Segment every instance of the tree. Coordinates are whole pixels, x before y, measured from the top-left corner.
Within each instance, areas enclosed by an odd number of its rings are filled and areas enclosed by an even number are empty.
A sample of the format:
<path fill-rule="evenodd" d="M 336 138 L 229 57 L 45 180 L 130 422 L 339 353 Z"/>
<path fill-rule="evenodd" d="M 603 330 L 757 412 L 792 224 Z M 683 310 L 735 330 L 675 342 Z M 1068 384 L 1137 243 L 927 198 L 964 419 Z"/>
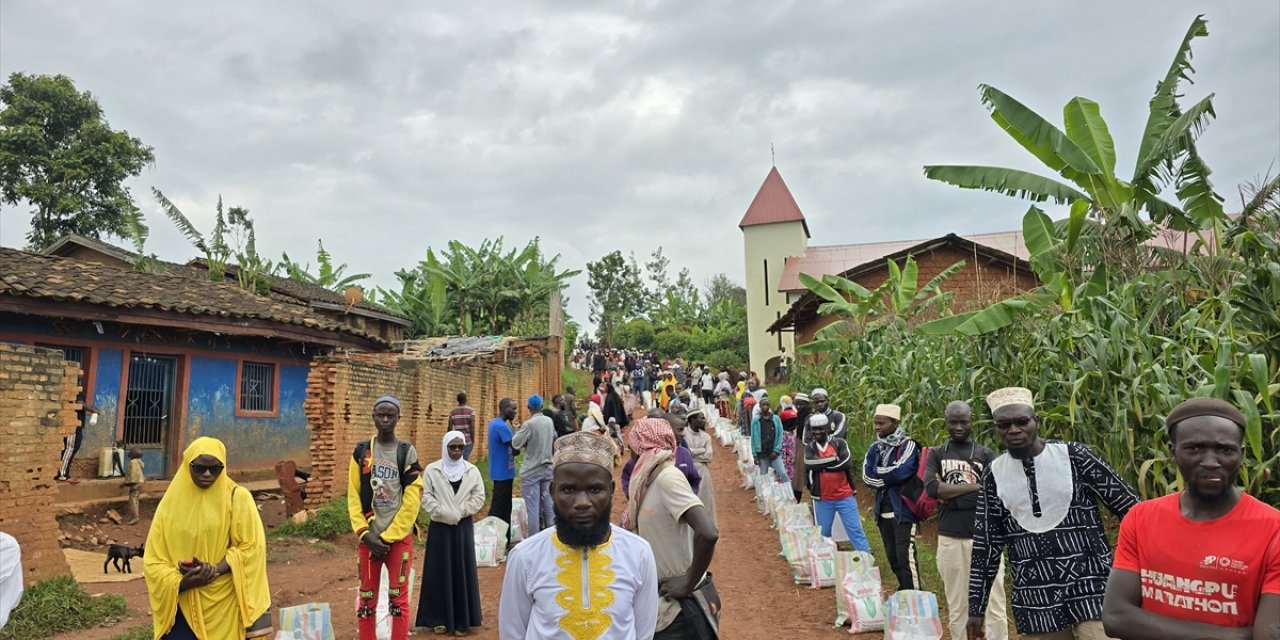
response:
<path fill-rule="evenodd" d="M 614 329 L 612 345 L 616 346 L 641 350 L 650 350 L 656 348 L 655 329 L 648 319 L 641 317 L 637 317 L 629 320 Z"/>
<path fill-rule="evenodd" d="M 159 190 L 153 187 L 152 191 L 165 213 L 198 250 L 204 253 L 210 279 L 215 282 L 223 282 L 228 275 L 234 275 L 236 282 L 241 288 L 263 295 L 270 294 L 270 283 L 266 276 L 275 273 L 275 267 L 270 260 L 264 260 L 256 249 L 256 233 L 247 208 L 237 206 L 224 210 L 222 198 L 219 194 L 215 210 L 215 225 L 208 237 L 201 233 L 188 218 Z"/>
<path fill-rule="evenodd" d="M 732 281 L 723 273 L 718 273 L 705 283 L 705 298 L 708 307 L 713 307 L 723 300 L 728 300 L 734 304 L 746 306 L 746 289 Z"/>
<path fill-rule="evenodd" d="M 111 129 L 97 100 L 88 92 L 78 92 L 72 80 L 65 76 L 12 74 L 7 85 L 0 86 L 0 101 L 5 105 L 0 114 L 0 200 L 13 206 L 24 200 L 35 210 L 27 240 L 31 249 L 42 249 L 66 234 L 75 233 L 95 238 L 105 234 L 128 237 L 130 217 L 139 213 L 128 188 L 122 184 L 126 178 L 139 175 L 143 168 L 154 161 L 153 149 L 125 132 Z"/>
<path fill-rule="evenodd" d="M 656 250 L 652 252 L 649 260 L 645 264 L 646 277 L 648 281 L 647 296 L 651 304 L 660 304 L 666 291 L 669 289 L 670 283 L 668 272 L 670 261 L 663 253 L 663 249 L 660 245 Z"/>
<path fill-rule="evenodd" d="M 311 264 L 303 265 L 290 259 L 287 253 L 282 253 L 282 261 L 280 265 L 284 270 L 287 277 L 291 279 L 317 285 L 338 292 L 342 292 L 357 282 L 370 278 L 372 274 L 364 273 L 354 274 L 343 276 L 348 266 L 345 262 L 334 267 L 332 255 L 324 248 L 322 240 L 318 240 L 317 261 L 318 272 L 313 275 L 309 270 Z"/>
<path fill-rule="evenodd" d="M 1033 204 L 1023 218 L 1024 237 L 1033 267 L 1044 286 L 981 310 L 944 318 L 919 326 L 923 332 L 973 335 L 991 332 L 1009 325 L 1017 315 L 1042 310 L 1058 302 L 1066 311 L 1075 307 L 1077 297 L 1094 295 L 1109 287 L 1111 273 L 1134 273 L 1168 265 L 1168 252 L 1145 246 L 1160 224 L 1183 232 L 1211 228 L 1220 237 L 1230 222 L 1208 176 L 1212 173 L 1197 151 L 1196 140 L 1214 114 L 1212 93 L 1184 111 L 1179 102 L 1181 81 L 1190 79 L 1191 44 L 1195 38 L 1209 35 L 1204 16 L 1197 16 L 1187 31 L 1164 78 L 1156 83 L 1131 180 L 1117 178 L 1115 146 L 1097 103 L 1077 96 L 1064 106 L 1065 132 L 998 89 L 984 84 L 979 89 L 993 120 L 1020 145 L 1071 184 L 1016 169 L 979 166 L 925 166 L 924 176 L 963 188 L 987 190 L 1039 202 L 1051 201 L 1070 207 L 1066 221 L 1057 224 Z M 1162 192 L 1172 187 L 1177 204 L 1162 198 Z M 1139 216 L 1148 213 L 1150 225 Z"/>
<path fill-rule="evenodd" d="M 523 335 L 545 335 L 548 329 L 549 303 L 552 292 L 566 289 L 568 279 L 581 271 L 555 271 L 560 255 L 547 258 L 541 253 L 539 239 L 535 238 L 521 250 L 504 250 L 502 237 L 495 240 L 486 240 L 476 249 L 454 240 L 438 254 L 432 249 L 427 250 L 425 259 L 414 268 L 398 271 L 395 276 L 402 282 L 400 291 L 378 290 L 377 297 L 384 305 L 414 320 L 413 336 L 434 336 L 455 334 L 472 335 L 478 332 L 494 335 L 514 332 Z"/>
<path fill-rule="evenodd" d="M 908 256 L 900 269 L 894 260 L 886 260 L 888 276 L 875 290 L 869 290 L 852 280 L 838 275 L 825 275 L 819 279 L 804 273 L 799 274 L 799 280 L 810 291 L 823 300 L 816 311 L 821 315 L 837 316 L 837 320 L 819 330 L 814 341 L 796 347 L 797 353 L 818 353 L 838 347 L 842 340 L 852 334 L 874 332 L 891 323 L 934 312 L 949 302 L 953 296 L 942 291 L 941 285 L 965 266 L 964 260 L 952 264 L 921 286 L 918 278 L 919 268 L 913 256 Z"/>
<path fill-rule="evenodd" d="M 705 310 L 700 303 L 698 291 L 687 268 L 682 268 L 678 275 L 676 283 L 657 292 L 656 299 L 650 310 L 650 320 L 658 327 L 670 330 L 688 331 L 702 324 L 702 319 Z"/>
<path fill-rule="evenodd" d="M 640 280 L 639 274 L 631 263 L 624 259 L 620 251 L 615 250 L 596 261 L 587 263 L 588 285 L 591 291 L 591 320 L 597 323 L 599 340 L 607 346 L 612 344 L 614 328 L 641 312 L 645 290 Z"/>
<path fill-rule="evenodd" d="M 1096 102 L 1078 96 L 1069 101 L 1063 109 L 1065 132 L 1011 97 L 992 86 L 980 85 L 981 100 L 991 113 L 991 118 L 1016 142 L 1071 184 L 1021 170 L 980 166 L 925 166 L 924 176 L 963 188 L 992 191 L 1037 202 L 1052 201 L 1070 208 L 1064 247 L 1068 258 L 1072 257 L 1087 218 L 1096 223 L 1106 245 L 1100 253 L 1104 261 L 1123 267 L 1141 266 L 1141 242 L 1151 237 L 1152 230 L 1138 215 L 1145 210 L 1153 223 L 1185 231 L 1221 226 L 1227 221 L 1220 196 L 1214 192 L 1208 176 L 1212 173 L 1197 151 L 1196 140 L 1214 114 L 1211 93 L 1184 111 L 1179 103 L 1181 80 L 1190 80 L 1191 43 L 1195 38 L 1208 35 L 1207 22 L 1198 15 L 1188 30 L 1164 78 L 1157 83 L 1155 93 L 1148 105 L 1148 114 L 1131 180 L 1125 181 L 1116 175 L 1116 154 L 1113 140 Z M 1170 186 L 1178 200 L 1177 205 L 1162 198 L 1160 194 Z"/>

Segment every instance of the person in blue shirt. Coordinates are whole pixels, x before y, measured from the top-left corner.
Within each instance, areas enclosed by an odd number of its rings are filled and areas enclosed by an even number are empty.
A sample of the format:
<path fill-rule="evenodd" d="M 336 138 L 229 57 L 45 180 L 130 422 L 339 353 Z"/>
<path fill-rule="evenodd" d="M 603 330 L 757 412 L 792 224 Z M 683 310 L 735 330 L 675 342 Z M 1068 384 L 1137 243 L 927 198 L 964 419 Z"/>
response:
<path fill-rule="evenodd" d="M 898 590 L 912 590 L 921 585 L 915 542 L 918 520 L 901 498 L 902 489 L 916 473 L 919 461 L 919 446 L 905 431 L 900 424 L 901 409 L 897 405 L 883 404 L 876 407 L 873 423 L 878 439 L 869 447 L 864 459 L 863 481 L 875 492 L 873 504 L 877 526 L 880 532 L 890 566 L 899 583 Z"/>
<path fill-rule="evenodd" d="M 499 403 L 500 416 L 492 419 L 488 426 L 489 450 L 489 474 L 493 484 L 493 491 L 489 514 L 511 524 L 512 498 L 513 485 L 516 474 L 515 458 L 516 454 L 511 445 L 513 438 L 512 421 L 517 415 L 517 404 L 513 398 L 503 398 Z M 508 527 L 508 540 L 512 532 Z"/>
<path fill-rule="evenodd" d="M 769 467 L 774 470 L 776 481 L 783 484 L 790 484 L 790 479 L 786 471 L 782 454 L 783 426 L 780 418 L 772 412 L 771 403 L 767 396 L 762 396 L 758 402 L 759 414 L 750 420 L 750 429 L 752 449 L 761 474 L 766 474 Z"/>

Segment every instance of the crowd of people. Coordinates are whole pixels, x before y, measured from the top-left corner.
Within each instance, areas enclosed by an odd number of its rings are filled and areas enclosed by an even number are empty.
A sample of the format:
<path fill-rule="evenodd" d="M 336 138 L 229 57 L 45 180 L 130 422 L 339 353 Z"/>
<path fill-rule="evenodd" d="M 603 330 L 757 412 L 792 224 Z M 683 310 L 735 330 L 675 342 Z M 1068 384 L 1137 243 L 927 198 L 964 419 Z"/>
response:
<path fill-rule="evenodd" d="M 1042 438 L 1031 390 L 1005 387 L 986 397 L 993 429 L 1005 452 L 1000 455 L 973 440 L 973 407 L 955 400 L 942 411 L 948 440 L 929 447 L 909 435 L 899 405 L 879 404 L 868 418 L 876 438 L 862 455 L 861 483 L 871 490 L 871 514 L 898 589 L 922 589 L 916 544 L 923 513 L 918 505 L 929 499 L 939 502 L 937 560 L 953 638 L 1008 638 L 1009 611 L 1004 583 L 1006 557 L 1012 578 L 1012 619 L 1022 638 L 1280 638 L 1280 512 L 1241 492 L 1236 485 L 1242 459 L 1246 419 L 1239 410 L 1224 401 L 1199 398 L 1182 403 L 1166 417 L 1171 459 L 1178 465 L 1185 491 L 1141 504 L 1135 490 L 1084 444 Z M 748 436 L 759 472 L 791 484 L 797 501 L 807 491 L 822 535 L 830 537 L 837 514 L 855 550 L 871 550 L 858 513 L 853 457 L 846 439 L 847 417 L 830 406 L 830 394 L 822 387 L 781 397 L 776 405 L 756 379 L 740 379 L 729 406 L 718 402 L 719 411 Z M 1114 560 L 1100 506 L 1122 522 Z M 1232 526 L 1248 533 L 1231 542 L 1220 539 Z"/>
<path fill-rule="evenodd" d="M 826 388 L 784 395 L 775 403 L 755 378 L 694 364 L 681 382 L 682 362 L 672 362 L 639 391 L 650 397 L 628 406 L 629 379 L 610 378 L 606 362 L 584 406 L 571 386 L 545 403 L 540 395 L 503 400 L 487 429 L 492 497 L 471 457 L 477 436 L 477 413 L 459 392 L 437 459 L 424 466 L 414 446 L 396 435 L 401 403 L 388 395 L 372 405 L 373 437 L 356 445 L 348 466 L 347 503 L 358 552 L 357 632 L 361 640 L 375 638 L 377 593 L 385 587 L 393 640 L 404 640 L 413 626 L 460 637 L 483 625 L 473 523 L 489 500 L 488 514 L 512 524 L 512 491 L 518 476 L 527 516 L 528 536 L 509 549 L 497 621 L 501 638 L 718 638 L 721 599 L 710 571 L 719 535 L 712 478 L 713 428 L 731 428 L 749 436 L 756 466 L 811 502 L 821 535 L 830 537 L 837 517 L 854 549 L 871 550 L 856 498 L 859 483 L 869 490 L 870 515 L 898 589 L 922 589 L 916 543 L 927 497 L 939 502 L 937 562 L 952 638 L 1008 638 L 1009 617 L 1022 638 L 1077 639 L 1280 638 L 1280 512 L 1238 488 L 1247 419 L 1239 409 L 1224 401 L 1196 397 L 1180 404 L 1165 418 L 1170 460 L 1178 467 L 1183 491 L 1146 501 L 1085 444 L 1044 438 L 1032 391 L 1017 387 L 995 390 L 985 397 L 992 432 L 1004 449 L 1000 454 L 974 441 L 974 408 L 957 399 L 943 408 L 947 441 L 929 445 L 913 438 L 897 404 L 879 404 L 869 415 L 853 418 L 834 408 Z M 227 476 L 227 448 L 215 438 L 193 440 L 151 523 L 144 563 L 155 637 L 171 640 L 259 637 L 272 633 L 264 529 L 252 496 Z M 420 511 L 429 518 L 416 615 L 410 619 L 410 585 Z M 865 452 L 853 452 L 846 436 L 852 423 L 868 423 L 876 437 Z M 1100 509 L 1121 520 L 1114 553 Z M 626 502 L 616 523 L 611 517 L 616 485 Z M 711 397 L 692 391 L 711 378 Z M 1006 603 L 1006 561 L 1013 595 Z"/>

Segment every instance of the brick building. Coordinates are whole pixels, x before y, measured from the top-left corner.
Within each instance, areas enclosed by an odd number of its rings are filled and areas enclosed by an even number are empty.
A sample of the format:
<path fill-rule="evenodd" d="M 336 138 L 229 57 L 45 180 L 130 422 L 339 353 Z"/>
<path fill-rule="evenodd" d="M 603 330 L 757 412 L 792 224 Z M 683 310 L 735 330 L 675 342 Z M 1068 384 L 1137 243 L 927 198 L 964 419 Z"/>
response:
<path fill-rule="evenodd" d="M 788 259 L 779 287 L 791 304 L 788 310 L 767 329 L 771 332 L 791 332 L 797 345 L 812 341 L 817 331 L 835 321 L 838 317 L 818 315 L 817 308 L 823 301 L 800 283 L 798 273 L 805 273 L 817 277 L 834 274 L 852 280 L 871 291 L 883 284 L 889 275 L 887 261 L 894 261 L 901 269 L 909 255 L 917 262 L 919 283 L 927 282 L 952 265 L 963 260 L 964 266 L 942 283 L 942 290 L 953 294 L 951 308 L 956 311 L 966 310 L 1033 289 L 1040 284 L 1026 260 L 997 246 L 1002 246 L 1015 251 L 1022 249 L 1021 233 L 1003 233 L 961 237 L 953 234 L 925 241 L 873 243 L 809 248 L 806 256 Z"/>
<path fill-rule="evenodd" d="M 73 467 L 73 476 L 95 476 L 99 449 L 120 441 L 143 450 L 148 477 L 170 478 L 188 441 L 205 434 L 227 442 L 233 470 L 268 469 L 279 459 L 290 458 L 307 465 L 311 441 L 303 408 L 312 359 L 344 350 L 379 351 L 400 338 L 410 321 L 365 303 L 346 304 L 341 295 L 301 283 L 272 281 L 271 295 L 257 295 L 228 282 L 212 282 L 200 266 L 163 264 L 163 273 L 140 272 L 131 262 L 133 254 L 95 240 L 73 237 L 61 240 L 42 255 L 0 247 L 0 341 L 53 348 L 80 365 L 79 396 L 99 411 L 97 425 L 85 429 L 83 445 Z"/>

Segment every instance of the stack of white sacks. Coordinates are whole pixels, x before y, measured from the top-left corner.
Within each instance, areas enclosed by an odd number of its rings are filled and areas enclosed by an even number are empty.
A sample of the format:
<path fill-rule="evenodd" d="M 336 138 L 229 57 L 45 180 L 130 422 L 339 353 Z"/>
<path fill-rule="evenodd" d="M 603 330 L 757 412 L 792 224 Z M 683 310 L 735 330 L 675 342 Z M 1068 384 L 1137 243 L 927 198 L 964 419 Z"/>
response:
<path fill-rule="evenodd" d="M 505 561 L 508 541 L 508 531 L 511 531 L 510 542 L 521 542 L 528 534 L 528 518 L 523 498 L 513 498 L 512 521 L 511 525 L 494 516 L 489 516 L 475 523 L 474 528 L 474 539 L 476 563 L 480 567 L 496 567 Z"/>
<path fill-rule="evenodd" d="M 871 554 L 860 551 L 838 551 L 837 540 L 847 540 L 837 519 L 834 529 L 835 539 L 821 536 L 809 503 L 797 504 L 790 483 L 777 483 L 771 471 L 761 475 L 752 455 L 750 439 L 731 420 L 716 418 L 713 425 L 721 445 L 734 450 L 743 488 L 752 490 L 760 513 L 771 519 L 771 527 L 778 531 L 782 556 L 788 561 L 795 584 L 806 584 L 815 589 L 835 588 L 836 611 L 835 626 L 850 625 L 850 634 L 884 630 L 887 638 L 895 640 L 931 640 L 942 637 L 936 598 L 930 592 L 904 591 L 895 594 L 885 601 L 880 573 Z"/>

